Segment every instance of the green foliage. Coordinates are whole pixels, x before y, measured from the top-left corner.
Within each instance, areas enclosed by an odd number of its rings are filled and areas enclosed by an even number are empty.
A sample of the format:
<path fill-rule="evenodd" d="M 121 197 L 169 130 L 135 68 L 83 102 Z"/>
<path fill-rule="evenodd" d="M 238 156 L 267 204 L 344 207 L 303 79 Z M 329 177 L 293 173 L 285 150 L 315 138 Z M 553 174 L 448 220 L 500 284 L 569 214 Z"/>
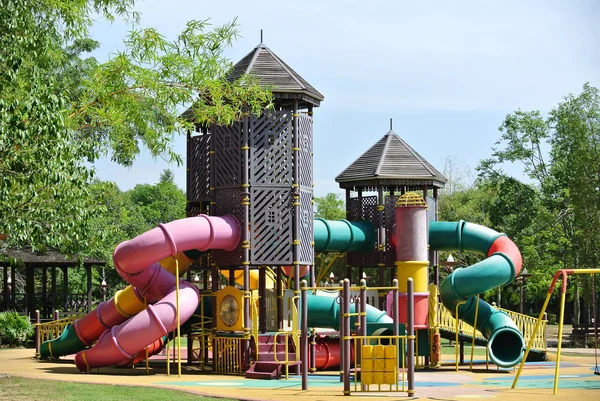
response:
<path fill-rule="evenodd" d="M 326 196 L 320 197 L 315 198 L 316 211 L 315 212 L 315 217 L 331 220 L 337 220 L 345 218 L 346 214 L 344 206 L 344 201 L 340 198 L 338 194 L 332 193 L 328 193 Z"/>
<path fill-rule="evenodd" d="M 25 345 L 27 341 L 34 333 L 34 327 L 30 322 L 27 316 L 23 316 L 14 311 L 8 311 L 4 312 L 0 312 L 0 339 L 2 344 L 6 344 L 11 347 L 17 347 L 21 345 Z"/>
<path fill-rule="evenodd" d="M 543 298 L 553 274 L 559 268 L 597 267 L 600 260 L 597 251 L 600 246 L 600 113 L 600 97 L 598 89 L 586 84 L 579 95 L 569 95 L 545 117 L 538 111 L 526 112 L 520 110 L 507 116 L 500 128 L 501 136 L 495 147 L 492 159 L 482 161 L 479 167 L 481 185 L 494 188 L 494 196 L 489 209 L 490 222 L 512 236 L 522 251 L 525 266 L 533 276 L 527 281 L 526 290 L 528 298 Z M 523 164 L 524 172 L 534 181 L 533 185 L 524 184 L 513 178 L 505 175 L 499 167 L 502 162 L 518 162 Z M 590 278 L 584 278 L 582 284 L 579 279 L 571 280 L 570 290 L 575 300 L 575 322 L 579 317 L 578 304 L 581 286 Z M 544 150 L 548 144 L 550 148 L 549 156 Z"/>
<path fill-rule="evenodd" d="M 132 190 L 123 192 L 112 182 L 95 181 L 91 186 L 90 192 L 101 206 L 102 211 L 92 220 L 91 225 L 96 234 L 91 238 L 86 253 L 92 256 L 100 258 L 107 262 L 106 279 L 112 290 L 121 288 L 124 283 L 112 267 L 112 255 L 116 246 L 121 242 L 131 239 L 155 227 L 161 223 L 165 223 L 185 217 L 186 198 L 184 192 L 173 183 L 173 173 L 169 170 L 165 170 L 161 174 L 159 183 L 153 185 L 147 184 L 136 185 Z M 97 276 L 98 284 L 103 278 Z"/>
<path fill-rule="evenodd" d="M 168 40 L 154 29 L 138 27 L 132 0 L 6 0 L 0 8 L 0 172 L 0 234 L 8 236 L 5 245 L 9 247 L 31 246 L 35 251 L 52 247 L 68 254 L 95 247 L 95 237 L 105 235 L 95 230 L 107 204 L 97 197 L 97 190 L 91 186 L 94 172 L 89 163 L 107 154 L 123 165 L 130 165 L 144 146 L 154 155 L 181 163 L 181 157 L 172 150 L 173 136 L 194 128 L 192 117 L 201 123 L 215 121 L 226 124 L 240 117 L 244 108 L 256 113 L 270 104 L 270 93 L 259 87 L 255 79 L 245 76 L 233 83 L 223 79 L 232 64 L 223 57 L 223 51 L 239 36 L 235 22 L 211 29 L 207 21 L 190 21 L 176 39 Z M 84 55 L 99 45 L 87 35 L 93 19 L 98 16 L 107 18 L 124 17 L 132 26 L 123 50 L 103 64 Z M 179 112 L 188 107 L 190 111 L 184 116 Z"/>

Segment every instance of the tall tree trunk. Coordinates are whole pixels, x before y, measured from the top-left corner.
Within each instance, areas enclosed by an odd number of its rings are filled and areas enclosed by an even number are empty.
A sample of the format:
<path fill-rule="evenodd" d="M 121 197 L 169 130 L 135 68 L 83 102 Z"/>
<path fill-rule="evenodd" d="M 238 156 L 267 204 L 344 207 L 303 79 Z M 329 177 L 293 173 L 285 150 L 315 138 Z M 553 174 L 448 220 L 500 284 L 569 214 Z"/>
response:
<path fill-rule="evenodd" d="M 574 279 L 574 309 L 573 324 L 580 324 L 580 314 L 581 310 L 580 306 L 580 295 L 579 284 Z"/>

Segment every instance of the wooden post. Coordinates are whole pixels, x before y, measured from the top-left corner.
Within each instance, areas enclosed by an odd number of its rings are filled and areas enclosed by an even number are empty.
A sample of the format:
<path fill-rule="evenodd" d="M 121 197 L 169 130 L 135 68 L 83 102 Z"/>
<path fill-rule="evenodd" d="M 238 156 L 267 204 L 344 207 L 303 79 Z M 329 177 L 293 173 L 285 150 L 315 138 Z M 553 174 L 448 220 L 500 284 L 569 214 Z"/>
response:
<path fill-rule="evenodd" d="M 56 294 L 57 290 L 56 275 L 56 266 L 52 266 L 51 271 L 51 308 L 48 315 L 52 315 L 53 311 L 56 310 L 57 305 L 56 304 Z"/>
<path fill-rule="evenodd" d="M 92 308 L 92 290 L 93 292 L 92 283 L 92 269 L 90 265 L 85 265 L 86 274 L 87 282 L 87 313 L 91 312 Z"/>
<path fill-rule="evenodd" d="M 8 274 L 9 276 L 8 270 L 8 266 L 6 265 L 4 266 L 3 283 L 3 290 L 4 304 L 5 310 L 11 309 L 9 308 L 10 300 L 10 293 L 8 283 Z M 12 279 L 11 281 L 11 286 L 12 284 Z"/>
<path fill-rule="evenodd" d="M 68 267 L 64 266 L 61 269 L 63 273 L 63 311 L 68 311 L 68 297 L 69 293 L 68 280 Z"/>
<path fill-rule="evenodd" d="M 33 315 L 36 308 L 35 303 L 35 271 L 33 266 L 26 266 L 26 274 L 25 297 L 25 315 L 32 319 Z"/>
<path fill-rule="evenodd" d="M 47 266 L 43 266 L 42 271 L 42 291 L 41 310 L 41 314 L 45 319 L 46 315 L 47 310 L 48 312 L 47 297 Z M 38 312 L 40 312 L 39 309 Z"/>
<path fill-rule="evenodd" d="M 36 309 L 35 314 L 35 324 L 36 322 L 35 329 L 35 333 L 34 338 L 35 338 L 34 342 L 36 351 L 36 355 L 37 357 L 40 353 L 40 345 L 41 347 L 40 334 L 39 325 L 41 321 L 40 320 L 40 311 Z"/>

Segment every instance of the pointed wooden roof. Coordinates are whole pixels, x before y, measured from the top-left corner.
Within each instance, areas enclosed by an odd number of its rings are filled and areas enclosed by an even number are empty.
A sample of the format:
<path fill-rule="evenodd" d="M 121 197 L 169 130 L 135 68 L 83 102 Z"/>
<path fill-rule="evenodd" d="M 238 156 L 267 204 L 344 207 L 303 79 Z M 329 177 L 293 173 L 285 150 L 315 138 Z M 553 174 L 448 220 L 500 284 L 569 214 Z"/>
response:
<path fill-rule="evenodd" d="M 366 187 L 382 185 L 386 187 L 395 186 L 417 186 L 428 185 L 443 188 L 447 180 L 444 176 L 412 148 L 398 135 L 391 130 L 340 174 L 335 178 L 342 188 Z"/>
<path fill-rule="evenodd" d="M 227 79 L 231 81 L 239 78 L 244 74 L 250 74 L 258 78 L 260 84 L 266 86 L 270 87 L 276 99 L 292 99 L 297 98 L 306 103 L 318 106 L 323 99 L 324 101 L 324 96 L 283 61 L 273 52 L 261 42 L 261 43 L 237 63 L 233 67 L 232 71 L 228 74 Z"/>

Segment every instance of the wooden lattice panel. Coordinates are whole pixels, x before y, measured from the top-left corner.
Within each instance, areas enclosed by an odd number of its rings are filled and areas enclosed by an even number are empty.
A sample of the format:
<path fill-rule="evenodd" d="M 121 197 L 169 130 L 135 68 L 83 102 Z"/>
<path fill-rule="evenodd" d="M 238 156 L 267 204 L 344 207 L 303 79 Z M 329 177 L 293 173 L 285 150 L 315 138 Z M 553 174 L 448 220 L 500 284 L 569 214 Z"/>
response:
<path fill-rule="evenodd" d="M 394 266 L 396 259 L 396 255 L 395 250 L 391 242 L 392 237 L 394 233 L 395 217 L 395 207 L 396 203 L 400 196 L 387 196 L 385 200 L 384 219 L 386 231 L 385 258 L 385 262 L 387 266 Z"/>
<path fill-rule="evenodd" d="M 299 145 L 300 149 L 299 154 L 299 184 L 303 189 L 312 190 L 313 178 L 313 119 L 309 115 L 301 114 L 298 119 L 299 135 Z"/>
<path fill-rule="evenodd" d="M 312 201 L 313 197 L 312 192 L 306 191 L 302 191 L 300 195 L 300 220 L 299 218 L 300 226 L 300 244 L 299 261 L 303 264 L 314 264 L 314 248 L 313 244 L 314 238 L 313 230 L 314 226 L 314 214 Z"/>
<path fill-rule="evenodd" d="M 362 205 L 359 198 L 351 198 L 346 206 L 346 218 L 351 221 L 357 221 L 362 219 Z"/>
<path fill-rule="evenodd" d="M 269 264 L 291 264 L 293 256 L 292 251 L 292 223 L 291 190 L 286 188 L 273 188 L 263 189 L 251 188 L 251 261 L 252 265 Z"/>
<path fill-rule="evenodd" d="M 241 188 L 236 189 L 216 190 L 215 196 L 214 215 L 221 216 L 228 214 L 235 216 L 242 227 L 244 227 L 243 217 L 244 217 L 242 202 L 244 194 Z M 228 252 L 220 250 L 216 250 L 212 251 L 212 257 L 215 264 L 220 267 L 229 266 L 240 266 L 243 260 L 242 259 L 243 255 L 240 240 L 240 242 L 235 250 Z"/>
<path fill-rule="evenodd" d="M 268 185 L 283 186 L 291 185 L 292 181 L 292 117 L 290 112 L 280 111 L 253 117 L 250 120 L 250 135 L 249 140 L 251 151 L 251 160 L 250 181 L 251 185 L 270 186 Z"/>
<path fill-rule="evenodd" d="M 188 163 L 189 169 L 187 173 L 187 199 L 191 202 L 200 202 L 204 200 L 208 200 L 210 195 L 209 191 L 210 185 L 210 156 L 209 152 L 211 135 L 205 134 L 191 137 L 188 143 L 189 157 Z"/>
<path fill-rule="evenodd" d="M 351 199 L 351 209 L 352 217 L 347 220 L 351 221 L 366 220 L 371 222 L 376 229 L 379 225 L 379 221 L 377 209 L 377 196 L 367 196 L 360 198 L 355 198 Z M 378 265 L 378 255 L 376 243 L 370 252 L 348 252 L 348 264 L 355 266 L 370 267 Z"/>
<path fill-rule="evenodd" d="M 216 189 L 225 188 L 233 188 L 240 187 L 242 183 L 242 157 L 241 144 L 242 126 L 240 122 L 234 122 L 231 126 L 226 126 L 211 125 L 211 132 L 213 137 L 215 154 L 214 159 L 215 181 L 214 185 Z"/>
<path fill-rule="evenodd" d="M 186 217 L 191 217 L 196 216 L 200 214 L 207 214 L 207 210 L 204 209 L 202 204 L 197 202 L 188 202 L 186 206 Z"/>

